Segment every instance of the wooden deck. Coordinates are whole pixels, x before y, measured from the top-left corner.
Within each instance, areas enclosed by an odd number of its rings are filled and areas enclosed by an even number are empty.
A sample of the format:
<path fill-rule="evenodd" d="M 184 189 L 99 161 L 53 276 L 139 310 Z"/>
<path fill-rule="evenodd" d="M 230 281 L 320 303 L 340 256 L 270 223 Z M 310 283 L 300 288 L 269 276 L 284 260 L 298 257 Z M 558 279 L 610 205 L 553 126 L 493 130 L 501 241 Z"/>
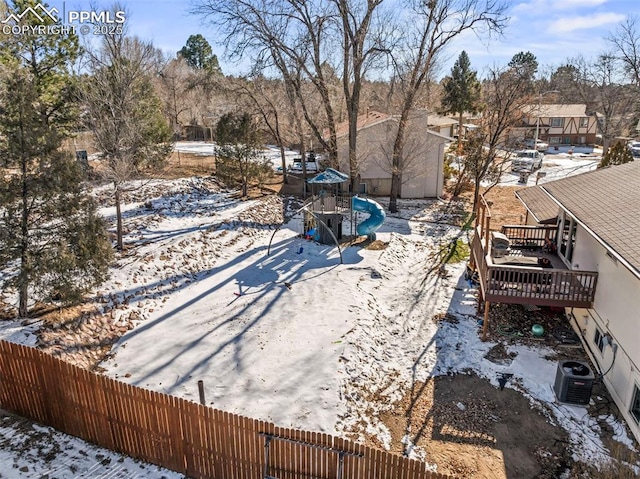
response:
<path fill-rule="evenodd" d="M 490 213 L 486 204 L 480 208 L 475 234 L 471 245 L 473 263 L 478 273 L 481 293 L 481 301 L 492 303 L 528 304 L 540 306 L 571 307 L 591 308 L 593 304 L 598 276 L 597 272 L 568 269 L 558 256 L 543 252 L 545 237 L 555 241 L 556 228 L 547 226 L 504 226 L 501 232 L 509 238 L 510 248 L 507 259 L 491 255 Z M 547 257 L 551 262 L 552 268 L 544 268 L 538 265 L 537 259 Z"/>

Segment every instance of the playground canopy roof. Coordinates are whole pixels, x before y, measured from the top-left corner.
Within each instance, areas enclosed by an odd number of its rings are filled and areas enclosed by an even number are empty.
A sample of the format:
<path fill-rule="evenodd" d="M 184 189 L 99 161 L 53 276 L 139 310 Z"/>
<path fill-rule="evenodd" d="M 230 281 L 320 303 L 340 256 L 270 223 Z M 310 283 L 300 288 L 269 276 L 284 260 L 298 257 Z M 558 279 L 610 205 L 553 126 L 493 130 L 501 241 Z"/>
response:
<path fill-rule="evenodd" d="M 342 183 L 348 181 L 349 177 L 345 174 L 341 172 L 331 168 L 327 168 L 327 169 L 314 177 L 307 180 L 309 184 L 333 184 Z"/>

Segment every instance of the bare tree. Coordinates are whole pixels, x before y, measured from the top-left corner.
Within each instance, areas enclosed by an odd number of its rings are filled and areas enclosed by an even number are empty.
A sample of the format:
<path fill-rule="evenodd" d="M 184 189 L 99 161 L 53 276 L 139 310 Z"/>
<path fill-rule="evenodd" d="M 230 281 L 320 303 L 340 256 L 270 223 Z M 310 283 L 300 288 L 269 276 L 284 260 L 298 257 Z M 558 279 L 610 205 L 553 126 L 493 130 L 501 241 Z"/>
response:
<path fill-rule="evenodd" d="M 210 105 L 214 102 L 218 103 L 220 99 L 220 94 L 224 92 L 227 79 L 216 70 L 212 71 L 204 68 L 197 69 L 189 65 L 183 57 L 179 56 L 159 62 L 157 74 L 154 85 L 158 94 L 163 101 L 165 113 L 170 122 L 174 134 L 180 134 L 183 125 L 198 125 L 204 122 L 206 117 L 211 116 Z"/>
<path fill-rule="evenodd" d="M 251 58 L 255 65 L 254 69 L 261 71 L 270 68 L 281 74 L 286 86 L 289 105 L 296 114 L 300 110 L 313 135 L 328 153 L 330 165 L 337 166 L 337 147 L 336 122 L 333 99 L 326 66 L 327 54 L 333 48 L 324 46 L 333 36 L 329 32 L 335 12 L 330 11 L 328 0 L 316 2 L 303 2 L 292 0 L 273 2 L 266 0 L 195 0 L 194 12 L 208 20 L 222 33 L 227 56 L 232 59 Z M 321 97 L 324 114 L 322 118 L 313 117 L 309 104 L 307 84 L 312 85 L 315 93 Z M 299 123 L 300 137 L 304 136 L 299 116 L 294 120 Z"/>
<path fill-rule="evenodd" d="M 607 37 L 607 41 L 611 44 L 614 53 L 623 63 L 625 72 L 636 86 L 640 86 L 640 27 L 637 16 L 629 16 L 616 30 Z"/>
<path fill-rule="evenodd" d="M 165 114 L 169 119 L 171 127 L 175 137 L 180 136 L 182 123 L 181 118 L 185 112 L 190 110 L 189 101 L 185 101 L 189 93 L 188 84 L 189 73 L 190 68 L 182 57 L 171 60 L 164 64 L 158 72 L 159 80 L 157 90 L 165 105 Z"/>
<path fill-rule="evenodd" d="M 291 111 L 286 108 L 288 101 L 283 80 L 270 80 L 260 76 L 249 79 L 244 78 L 232 79 L 229 89 L 240 99 L 246 102 L 248 111 L 254 111 L 261 119 L 262 123 L 276 142 L 280 150 L 282 172 L 284 184 L 288 182 L 287 177 L 285 150 L 286 145 L 292 143 L 299 132 Z"/>
<path fill-rule="evenodd" d="M 525 106 L 531 103 L 532 95 L 532 88 L 531 79 L 516 68 L 511 67 L 506 69 L 495 68 L 490 70 L 488 76 L 483 85 L 483 108 L 480 122 L 477 129 L 468 136 L 464 149 L 465 157 L 464 164 L 465 172 L 474 184 L 473 207 L 474 212 L 478 203 L 481 187 L 484 181 L 487 192 L 497 185 L 508 164 L 510 157 L 509 150 L 510 142 L 509 133 L 512 128 L 520 125 L 522 117 L 522 111 Z"/>
<path fill-rule="evenodd" d="M 604 53 L 591 61 L 581 56 L 568 61 L 575 70 L 576 80 L 572 86 L 590 111 L 597 112 L 599 128 L 603 138 L 603 154 L 605 154 L 611 142 L 616 136 L 621 135 L 628 131 L 633 120 L 637 99 L 634 86 L 625 84 L 624 74 L 621 64 L 613 53 Z"/>
<path fill-rule="evenodd" d="M 419 0 L 407 0 L 407 6 L 414 13 L 400 29 L 403 33 L 404 43 L 394 54 L 395 72 L 403 97 L 398 129 L 394 145 L 391 195 L 389 208 L 391 212 L 397 212 L 397 200 L 400 194 L 403 166 L 403 151 L 405 140 L 405 132 L 410 111 L 414 107 L 416 99 L 423 86 L 428 83 L 434 73 L 437 63 L 445 49 L 457 36 L 468 30 L 479 31 L 483 29 L 491 33 L 501 33 L 506 23 L 505 13 L 507 6 L 502 0 L 433 0 L 426 2 Z"/>
<path fill-rule="evenodd" d="M 359 175 L 357 155 L 357 123 L 360 110 L 360 100 L 363 83 L 368 70 L 383 54 L 389 53 L 389 46 L 386 40 L 389 31 L 379 16 L 379 10 L 382 0 L 368 0 L 364 6 L 348 0 L 333 0 L 337 8 L 339 19 L 339 31 L 342 37 L 342 75 L 343 89 L 347 110 L 349 151 L 348 149 L 351 188 L 355 193 L 357 186 L 357 179 Z"/>
<path fill-rule="evenodd" d="M 157 71 L 158 51 L 150 44 L 122 34 L 102 35 L 102 42 L 97 49 L 87 48 L 87 66 L 89 73 L 82 84 L 82 97 L 86 113 L 85 118 L 86 125 L 93 133 L 96 146 L 104 161 L 100 171 L 104 178 L 113 183 L 117 225 L 117 249 L 123 250 L 123 229 L 121 207 L 121 198 L 125 182 L 139 177 L 145 168 L 159 166 L 171 151 L 171 132 L 162 113 L 161 102 L 154 92 L 149 74 Z"/>

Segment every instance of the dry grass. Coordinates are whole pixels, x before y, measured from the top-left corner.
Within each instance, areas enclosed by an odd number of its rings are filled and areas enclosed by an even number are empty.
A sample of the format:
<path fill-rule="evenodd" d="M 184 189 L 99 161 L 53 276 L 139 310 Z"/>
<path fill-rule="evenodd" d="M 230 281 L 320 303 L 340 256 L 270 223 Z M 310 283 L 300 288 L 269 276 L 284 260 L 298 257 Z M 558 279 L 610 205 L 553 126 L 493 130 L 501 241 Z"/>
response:
<path fill-rule="evenodd" d="M 485 199 L 490 203 L 490 208 L 492 216 L 491 227 L 494 230 L 499 230 L 504 224 L 516 225 L 525 224 L 526 218 L 526 210 L 521 202 L 515 197 L 515 191 L 525 188 L 522 186 L 496 186 L 485 195 Z M 473 191 L 465 191 L 460 195 L 460 199 L 466 202 L 469 209 L 471 208 Z"/>
<path fill-rule="evenodd" d="M 523 187 L 502 186 L 491 189 L 485 198 L 488 202 L 493 202 L 490 206 L 492 217 L 492 228 L 498 229 L 502 226 L 508 224 L 525 224 L 526 218 L 526 210 L 522 204 L 515 195 L 515 191 L 522 189 Z"/>
<path fill-rule="evenodd" d="M 159 173 L 154 171 L 154 175 L 169 179 L 175 179 L 195 175 L 211 175 L 215 173 L 215 160 L 213 156 L 206 156 L 174 151 L 167 160 L 167 166 Z"/>

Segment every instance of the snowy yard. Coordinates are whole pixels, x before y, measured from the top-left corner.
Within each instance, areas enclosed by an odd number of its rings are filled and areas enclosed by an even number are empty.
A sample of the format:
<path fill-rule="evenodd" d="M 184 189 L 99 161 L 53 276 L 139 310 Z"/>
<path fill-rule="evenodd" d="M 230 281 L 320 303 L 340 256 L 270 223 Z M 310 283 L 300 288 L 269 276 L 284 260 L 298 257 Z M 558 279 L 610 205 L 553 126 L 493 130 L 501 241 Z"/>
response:
<path fill-rule="evenodd" d="M 507 172 L 501 177 L 500 186 L 531 186 L 535 184 L 538 175 L 537 185 L 569 176 L 590 171 L 595 169 L 602 158 L 602 150 L 589 147 L 575 147 L 571 149 L 567 146 L 559 146 L 557 150 L 550 148 L 544 155 L 541 169 L 531 174 L 528 178 L 527 184 L 519 183 L 520 177 L 518 173 Z M 570 149 L 573 153 L 569 153 Z"/>
<path fill-rule="evenodd" d="M 197 178 L 149 182 L 129 196 L 125 210 L 127 252 L 113 269 L 111 279 L 96 292 L 97 313 L 88 319 L 126 331 L 100 366 L 106 374 L 132 384 L 198 401 L 197 381 L 203 380 L 207 404 L 225 410 L 274 422 L 279 425 L 326 432 L 335 435 L 375 436 L 383 446 L 390 442 L 390 432 L 379 415 L 402 399 L 412 387 L 433 377 L 470 372 L 499 387 L 498 379 L 504 372 L 514 376 L 505 385 L 527 396 L 532 408 L 541 410 L 551 423 L 571 433 L 571 453 L 576 460 L 596 463 L 607 459 L 609 453 L 600 438 L 601 431 L 584 407 L 564 405 L 556 401 L 553 386 L 557 362 L 549 346 L 510 345 L 507 350 L 515 358 L 508 364 L 493 363 L 485 357 L 495 343 L 480 341 L 473 286 L 464 280 L 465 262 L 439 267 L 439 251 L 462 233 L 442 201 L 408 201 L 401 203 L 401 214 L 389 216 L 378 234 L 383 250 L 344 245 L 341 259 L 337 248 L 303 240 L 299 218 L 295 218 L 274 235 L 269 256 L 266 251 L 284 209 L 294 210 L 276 196 L 242 202 L 209 179 Z M 34 477 L 20 469 L 44 471 L 34 460 L 7 452 L 0 459 L 1 464 L 16 464 L 11 470 L 1 470 L 0 477 Z M 39 324 L 27 327 L 6 321 L 1 323 L 0 336 L 34 345 Z M 99 469 L 75 477 L 159 477 L 156 466 L 136 465 L 136 476 Z M 0 426 L 0 441 L 6 445 L 25 441 L 19 431 Z M 607 417 L 620 444 L 632 444 L 622 424 Z M 97 189 L 96 195 L 103 205 L 102 213 L 112 221 L 108 190 Z M 48 467 L 62 470 L 71 460 L 66 454 L 52 454 Z M 438 462 L 411 444 L 406 450 L 436 467 Z M 87 449 L 74 439 L 73 447 Z M 454 321 L 436 321 L 446 315 Z"/>

